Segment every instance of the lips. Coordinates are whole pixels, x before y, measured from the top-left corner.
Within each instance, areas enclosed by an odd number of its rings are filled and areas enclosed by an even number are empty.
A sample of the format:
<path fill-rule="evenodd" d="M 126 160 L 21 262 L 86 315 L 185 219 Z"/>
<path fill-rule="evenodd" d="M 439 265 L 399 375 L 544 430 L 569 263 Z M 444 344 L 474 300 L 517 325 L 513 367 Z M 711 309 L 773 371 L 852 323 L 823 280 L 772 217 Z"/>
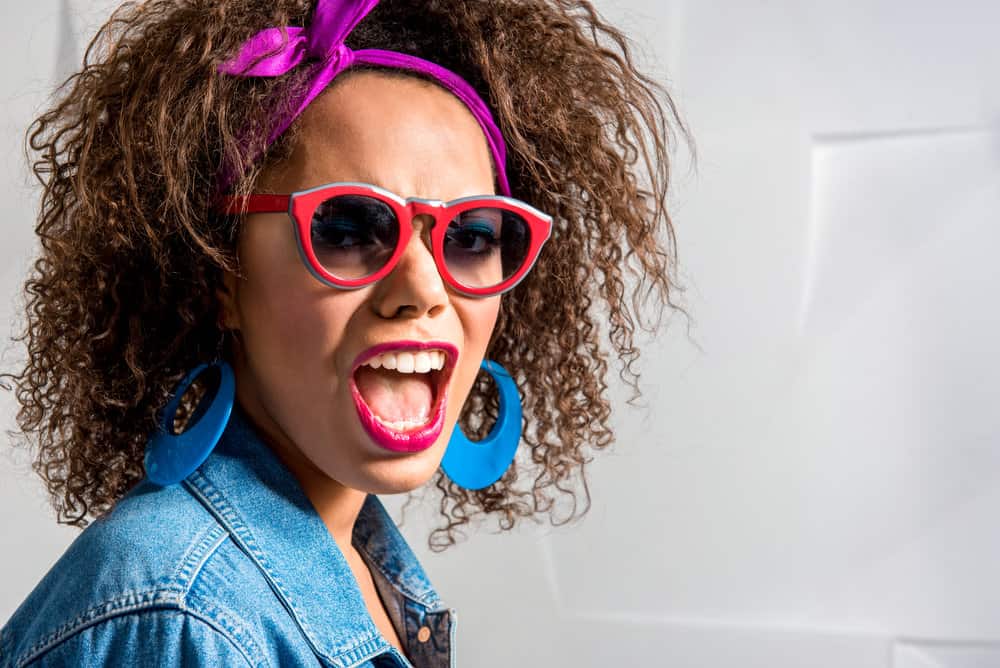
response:
<path fill-rule="evenodd" d="M 350 388 L 362 426 L 375 443 L 385 449 L 397 452 L 416 452 L 430 447 L 437 439 L 443 429 L 446 411 L 449 382 L 458 358 L 458 348 L 451 344 L 441 341 L 394 341 L 376 345 L 360 353 L 352 366 Z M 429 415 L 425 424 L 414 425 L 422 420 L 417 418 L 414 422 L 386 420 L 380 418 L 366 400 L 359 387 L 358 372 L 364 367 L 365 376 L 361 383 L 371 391 L 372 383 L 389 383 L 396 372 L 383 369 L 375 370 L 366 364 L 384 353 L 412 352 L 441 350 L 444 354 L 444 364 L 440 370 L 431 370 L 425 374 L 418 374 L 405 380 L 409 383 L 429 382 L 432 395 Z M 408 355 L 399 359 L 401 369 L 409 362 Z M 410 390 L 419 396 L 420 389 L 411 385 Z M 389 365 L 395 366 L 396 358 L 390 355 Z M 384 392 L 381 398 L 384 412 L 386 399 Z M 422 356 L 425 362 L 432 356 Z M 399 383 L 405 377 L 400 374 Z M 375 363 L 383 362 L 385 358 Z"/>

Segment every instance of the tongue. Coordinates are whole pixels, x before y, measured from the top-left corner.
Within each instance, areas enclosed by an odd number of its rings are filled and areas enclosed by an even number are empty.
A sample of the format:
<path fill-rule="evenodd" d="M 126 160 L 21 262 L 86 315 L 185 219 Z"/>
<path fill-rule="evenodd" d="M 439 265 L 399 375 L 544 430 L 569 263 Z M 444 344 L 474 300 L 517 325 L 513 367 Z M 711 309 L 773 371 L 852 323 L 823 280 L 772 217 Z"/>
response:
<path fill-rule="evenodd" d="M 362 366 L 355 372 L 355 382 L 364 400 L 373 412 L 384 420 L 392 422 L 407 420 L 413 421 L 429 415 L 433 400 L 433 390 L 430 373 L 414 373 L 406 374 L 382 368 L 374 369 L 368 366 Z"/>

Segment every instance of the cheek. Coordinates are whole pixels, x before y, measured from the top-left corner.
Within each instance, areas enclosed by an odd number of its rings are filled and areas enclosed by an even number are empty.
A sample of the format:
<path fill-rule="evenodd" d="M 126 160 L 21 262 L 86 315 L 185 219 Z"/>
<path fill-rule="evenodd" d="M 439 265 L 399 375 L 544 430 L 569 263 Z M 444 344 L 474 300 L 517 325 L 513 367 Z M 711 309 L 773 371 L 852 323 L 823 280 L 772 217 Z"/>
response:
<path fill-rule="evenodd" d="M 336 324 L 323 316 L 315 303 L 304 295 L 292 289 L 280 289 L 268 286 L 258 290 L 252 290 L 243 304 L 243 312 L 245 320 L 244 334 L 251 356 L 255 357 L 278 356 L 286 359 L 307 356 L 315 358 L 315 353 L 333 334 Z"/>
<path fill-rule="evenodd" d="M 481 300 L 465 299 L 455 305 L 463 328 L 464 337 L 461 363 L 457 373 L 455 389 L 460 392 L 459 401 L 452 402 L 459 410 L 465 401 L 478 373 L 493 331 L 499 311 L 501 296 Z"/>
<path fill-rule="evenodd" d="M 285 248 L 280 240 L 258 235 L 245 253 L 243 264 L 245 279 L 241 287 L 239 298 L 240 317 L 248 365 L 253 368 L 265 386 L 288 387 L 303 387 L 309 384 L 297 382 L 331 368 L 333 351 L 341 340 L 352 306 L 348 303 L 357 297 L 351 293 L 335 293 L 321 284 L 303 267 L 294 247 Z"/>
<path fill-rule="evenodd" d="M 491 298 L 476 300 L 467 304 L 463 304 L 464 308 L 460 310 L 459 315 L 466 333 L 466 339 L 469 345 L 477 350 L 477 354 L 481 357 L 485 354 L 486 348 L 492 335 L 498 316 L 502 297 L 497 296 Z"/>
<path fill-rule="evenodd" d="M 283 264 L 259 262 L 250 265 L 247 270 L 247 278 L 241 297 L 241 314 L 245 331 L 244 336 L 277 344 L 290 340 L 297 335 L 301 335 L 304 344 L 317 334 L 318 314 L 313 302 L 315 298 L 297 271 Z"/>

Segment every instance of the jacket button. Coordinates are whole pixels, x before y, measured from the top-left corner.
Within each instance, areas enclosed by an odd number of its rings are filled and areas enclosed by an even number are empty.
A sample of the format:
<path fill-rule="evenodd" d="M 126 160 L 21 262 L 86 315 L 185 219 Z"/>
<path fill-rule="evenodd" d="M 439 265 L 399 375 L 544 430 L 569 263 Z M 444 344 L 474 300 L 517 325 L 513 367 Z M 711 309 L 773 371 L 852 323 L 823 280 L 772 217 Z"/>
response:
<path fill-rule="evenodd" d="M 429 628 L 423 625 L 418 631 L 417 637 L 418 641 L 422 643 L 427 641 L 431 637 L 431 632 Z"/>

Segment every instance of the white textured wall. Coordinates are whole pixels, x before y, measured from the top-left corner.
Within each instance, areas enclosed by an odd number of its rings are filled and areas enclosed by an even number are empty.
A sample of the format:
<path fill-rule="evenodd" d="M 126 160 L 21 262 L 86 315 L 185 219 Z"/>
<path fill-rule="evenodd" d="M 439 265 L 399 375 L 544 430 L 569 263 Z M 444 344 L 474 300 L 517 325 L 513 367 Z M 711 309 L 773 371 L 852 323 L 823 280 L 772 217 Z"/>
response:
<path fill-rule="evenodd" d="M 434 508 L 406 513 L 404 530 L 445 599 L 459 610 L 459 663 L 465 667 L 650 665 L 675 667 L 962 668 L 1000 666 L 1000 581 L 994 575 L 1000 543 L 993 525 L 1000 503 L 1000 431 L 998 378 L 1000 199 L 1000 5 L 992 1 L 815 3 L 630 0 L 599 5 L 643 45 L 648 65 L 667 78 L 698 141 L 699 173 L 678 169 L 675 217 L 688 307 L 696 318 L 691 343 L 682 322 L 643 349 L 645 410 L 618 405 L 619 443 L 591 467 L 594 508 L 581 524 L 496 536 L 485 531 L 441 556 L 424 546 Z M 22 130 L 56 75 L 71 68 L 84 40 L 71 38 L 112 3 L 93 0 L 46 0 L 1 8 L 4 44 L 31 57 L 0 64 L 4 85 L 0 191 L 6 226 L 0 253 L 0 289 L 13 296 L 31 248 L 32 198 L 19 149 Z M 0 620 L 7 616 L 74 535 L 52 524 L 41 490 L 20 458 L 0 473 L 1 553 Z M 384 498 L 396 510 L 403 499 Z M 0 309 L 12 314 L 11 296 Z"/>
<path fill-rule="evenodd" d="M 34 252 L 34 215 L 38 196 L 23 153 L 24 132 L 32 119 L 40 110 L 55 81 L 67 75 L 81 56 L 80 40 L 74 38 L 69 2 L 43 0 L 34 2 L 0 2 L 0 40 L 7 55 L 0 60 L 0 211 L 3 219 L 0 235 L 0 320 L 4 325 L 0 330 L 0 359 L 5 372 L 24 356 L 21 348 L 8 340 L 14 329 L 19 331 L 23 309 L 19 289 Z M 4 430 L 0 449 L 0 561 L 5 575 L 0 579 L 0 617 L 4 622 L 76 535 L 76 530 L 56 525 L 40 480 L 31 473 L 26 453 L 8 448 L 9 439 Z M 0 429 L 13 429 L 15 405 L 11 393 L 0 391 Z"/>

